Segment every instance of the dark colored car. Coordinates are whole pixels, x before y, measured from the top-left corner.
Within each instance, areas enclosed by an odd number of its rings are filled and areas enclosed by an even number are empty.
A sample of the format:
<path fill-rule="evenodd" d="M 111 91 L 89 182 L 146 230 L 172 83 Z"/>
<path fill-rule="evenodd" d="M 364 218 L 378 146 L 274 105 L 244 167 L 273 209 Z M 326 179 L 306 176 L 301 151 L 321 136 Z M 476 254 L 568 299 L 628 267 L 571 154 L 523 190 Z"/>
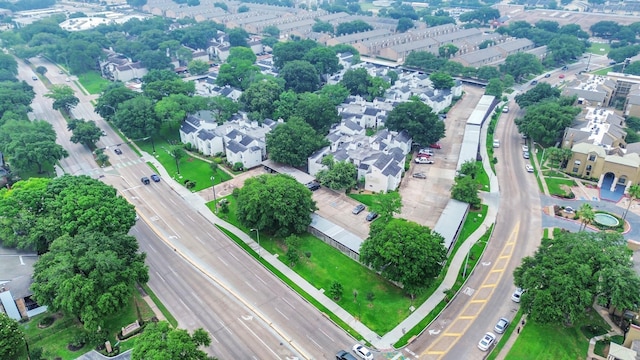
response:
<path fill-rule="evenodd" d="M 431 144 L 430 143 L 429 148 L 436 149 L 441 149 L 441 144 L 439 143 L 433 143 L 435 144 Z"/>
<path fill-rule="evenodd" d="M 150 179 L 147 177 L 143 177 L 142 176 L 141 181 L 144 185 L 149 185 L 150 183 Z"/>
<path fill-rule="evenodd" d="M 336 354 L 336 360 L 356 360 L 356 359 L 353 355 L 346 351 L 342 350 L 337 353 Z"/>
<path fill-rule="evenodd" d="M 357 215 L 361 213 L 361 212 L 365 210 L 365 206 L 363 204 L 359 204 L 352 210 L 352 214 Z"/>
<path fill-rule="evenodd" d="M 113 151 L 118 155 L 122 155 L 123 153 L 121 149 L 117 148 Z"/>
<path fill-rule="evenodd" d="M 155 182 L 160 182 L 161 179 L 160 178 L 157 174 L 154 174 L 150 175 L 150 178 Z"/>
<path fill-rule="evenodd" d="M 366 219 L 367 221 L 371 221 L 375 220 L 378 216 L 378 214 L 374 212 L 370 212 L 367 216 Z"/>
<path fill-rule="evenodd" d="M 312 191 L 316 191 L 316 190 L 320 189 L 321 185 L 317 182 L 315 181 L 311 181 L 313 182 L 310 182 L 305 185 L 308 189 Z"/>
<path fill-rule="evenodd" d="M 537 80 L 533 80 L 531 83 L 531 85 L 537 85 L 538 83 L 538 81 Z"/>

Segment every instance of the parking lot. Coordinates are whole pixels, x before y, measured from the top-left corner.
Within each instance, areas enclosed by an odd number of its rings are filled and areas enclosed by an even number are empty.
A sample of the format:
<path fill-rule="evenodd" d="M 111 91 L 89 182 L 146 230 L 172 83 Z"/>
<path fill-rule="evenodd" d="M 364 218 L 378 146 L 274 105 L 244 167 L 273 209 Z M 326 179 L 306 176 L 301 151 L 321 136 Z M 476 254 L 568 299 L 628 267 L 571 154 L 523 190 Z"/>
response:
<path fill-rule="evenodd" d="M 357 215 L 352 214 L 352 209 L 360 203 L 345 195 L 344 192 L 333 191 L 323 186 L 322 188 L 313 192 L 313 198 L 316 202 L 319 209 L 315 212 L 322 217 L 347 230 L 364 240 L 369 236 L 369 226 L 370 222 L 366 221 L 366 217 L 369 212 L 368 208 Z"/>
<path fill-rule="evenodd" d="M 445 122 L 445 137 L 439 141 L 443 149 L 433 149 L 435 164 L 418 164 L 412 162 L 411 167 L 404 176 L 399 190 L 402 197 L 403 208 L 400 217 L 428 226 L 433 229 L 450 197 L 450 190 L 452 186 L 466 123 L 468 118 L 484 93 L 484 89 L 477 87 L 465 86 L 464 90 L 465 94 L 448 113 Z M 414 173 L 426 173 L 426 179 L 413 178 Z"/>

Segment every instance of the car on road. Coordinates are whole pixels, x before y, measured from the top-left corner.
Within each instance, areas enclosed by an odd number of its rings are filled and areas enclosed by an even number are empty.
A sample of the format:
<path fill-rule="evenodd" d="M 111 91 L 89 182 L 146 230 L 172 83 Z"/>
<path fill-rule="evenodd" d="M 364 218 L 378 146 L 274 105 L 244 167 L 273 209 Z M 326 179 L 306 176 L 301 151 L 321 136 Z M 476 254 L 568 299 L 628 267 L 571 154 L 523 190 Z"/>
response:
<path fill-rule="evenodd" d="M 150 174 L 150 178 L 155 182 L 159 182 L 161 181 L 160 177 L 156 174 L 152 174 L 151 176 Z"/>
<path fill-rule="evenodd" d="M 519 303 L 521 299 L 521 297 L 524 292 L 524 290 L 523 289 L 518 287 L 514 292 L 511 297 L 512 301 Z"/>
<path fill-rule="evenodd" d="M 532 86 L 534 86 L 538 84 L 538 81 L 537 80 L 533 80 L 531 83 Z"/>
<path fill-rule="evenodd" d="M 427 157 L 419 157 L 421 156 L 414 158 L 414 162 L 418 164 L 434 164 L 434 160 L 431 159 Z"/>
<path fill-rule="evenodd" d="M 308 189 L 312 191 L 316 191 L 316 190 L 320 189 L 321 185 L 316 181 L 312 181 L 304 185 L 308 188 Z"/>
<path fill-rule="evenodd" d="M 429 148 L 436 149 L 441 149 L 441 144 L 439 143 L 433 143 L 435 144 L 431 144 L 430 143 Z"/>
<path fill-rule="evenodd" d="M 340 351 L 336 353 L 336 360 L 357 360 L 355 357 L 346 351 L 344 350 L 340 350 Z"/>
<path fill-rule="evenodd" d="M 352 214 L 357 215 L 364 211 L 366 207 L 362 204 L 359 204 L 352 210 Z"/>
<path fill-rule="evenodd" d="M 532 165 L 528 164 L 526 164 L 525 167 L 526 171 L 530 173 L 533 173 L 534 171 L 534 169 Z"/>
<path fill-rule="evenodd" d="M 122 155 L 123 153 L 121 149 L 117 148 L 113 151 L 118 155 Z"/>
<path fill-rule="evenodd" d="M 59 70 L 58 72 L 59 74 L 63 74 L 64 73 L 63 70 Z"/>
<path fill-rule="evenodd" d="M 568 66 L 566 65 L 562 67 L 562 70 L 568 70 Z"/>
<path fill-rule="evenodd" d="M 425 179 L 427 178 L 426 174 L 425 174 L 421 172 L 419 173 L 415 173 L 411 176 L 414 178 L 421 179 Z"/>
<path fill-rule="evenodd" d="M 499 319 L 499 320 L 494 327 L 494 331 L 499 334 L 500 334 L 504 333 L 506 329 L 509 325 L 510 324 L 509 320 L 503 317 Z"/>
<path fill-rule="evenodd" d="M 499 148 L 500 146 L 500 140 L 496 139 L 494 139 L 493 142 L 493 148 Z"/>
<path fill-rule="evenodd" d="M 546 78 L 550 78 L 551 74 L 548 73 L 543 76 Z"/>
<path fill-rule="evenodd" d="M 507 113 L 509 112 L 509 108 L 508 106 L 504 106 L 503 109 L 503 113 Z"/>
<path fill-rule="evenodd" d="M 68 76 L 65 80 L 66 82 L 70 82 L 70 78 Z"/>
<path fill-rule="evenodd" d="M 373 360 L 373 355 L 367 348 L 360 344 L 355 344 L 352 349 L 355 354 L 360 358 L 364 360 Z"/>
<path fill-rule="evenodd" d="M 523 155 L 524 159 L 529 159 L 530 157 L 530 155 L 528 151 L 523 151 Z"/>
<path fill-rule="evenodd" d="M 487 332 L 479 342 L 478 344 L 478 348 L 483 351 L 487 351 L 492 345 L 496 339 L 496 335 L 490 332 Z"/>
<path fill-rule="evenodd" d="M 34 75 L 33 77 L 32 75 L 32 80 L 37 81 L 38 79 L 38 77 Z"/>
<path fill-rule="evenodd" d="M 529 150 L 528 146 L 527 145 L 523 145 L 522 147 L 522 151 L 524 152 L 528 152 Z"/>
<path fill-rule="evenodd" d="M 564 74 L 560 74 L 559 77 L 561 79 L 565 78 L 565 75 Z"/>
<path fill-rule="evenodd" d="M 149 185 L 150 183 L 150 179 L 147 177 L 143 177 L 142 176 L 141 181 L 144 185 Z"/>
<path fill-rule="evenodd" d="M 379 216 L 378 213 L 374 212 L 371 212 L 367 215 L 366 220 L 370 222 L 374 220 Z"/>

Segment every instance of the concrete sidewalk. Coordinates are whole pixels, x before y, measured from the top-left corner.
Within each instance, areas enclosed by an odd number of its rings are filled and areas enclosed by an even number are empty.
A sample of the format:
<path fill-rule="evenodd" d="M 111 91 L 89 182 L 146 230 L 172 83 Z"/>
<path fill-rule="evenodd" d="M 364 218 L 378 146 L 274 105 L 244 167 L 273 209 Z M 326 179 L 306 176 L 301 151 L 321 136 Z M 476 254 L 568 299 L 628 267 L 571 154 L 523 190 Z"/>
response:
<path fill-rule="evenodd" d="M 381 337 L 356 319 L 324 294 L 323 290 L 317 289 L 296 273 L 275 256 L 261 249 L 259 245 L 247 234 L 213 214 L 206 205 L 210 198 L 205 198 L 197 193 L 193 193 L 175 181 L 171 177 L 161 164 L 150 154 L 142 152 L 144 160 L 151 163 L 157 168 L 159 173 L 172 189 L 205 218 L 213 224 L 221 226 L 230 231 L 261 255 L 263 259 L 276 268 L 316 300 L 356 331 L 366 340 L 379 350 L 392 350 L 394 343 L 423 319 L 444 299 L 444 291 L 452 288 L 455 283 L 458 273 L 466 257 L 469 248 L 483 236 L 486 231 L 495 221 L 499 199 L 497 178 L 492 172 L 488 162 L 488 156 L 483 156 L 483 164 L 490 178 L 491 184 L 491 193 L 480 193 L 485 204 L 489 206 L 488 213 L 480 227 L 469 237 L 450 261 L 448 271 L 442 283 L 429 299 L 428 299 L 408 317 L 392 330 Z M 191 253 L 185 249 L 180 250 L 200 267 L 209 268 L 206 264 L 199 263 L 197 255 Z M 179 244 L 175 244 L 177 248 L 183 248 Z M 168 239 L 168 243 L 175 240 Z"/>

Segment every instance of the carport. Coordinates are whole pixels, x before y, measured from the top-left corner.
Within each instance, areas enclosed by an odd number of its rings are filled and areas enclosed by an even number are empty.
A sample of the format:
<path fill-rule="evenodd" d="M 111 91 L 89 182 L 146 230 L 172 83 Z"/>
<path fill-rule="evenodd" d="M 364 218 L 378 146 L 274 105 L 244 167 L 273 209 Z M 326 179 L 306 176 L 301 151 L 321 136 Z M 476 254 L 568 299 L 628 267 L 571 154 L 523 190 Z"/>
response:
<path fill-rule="evenodd" d="M 262 162 L 262 164 L 266 172 L 284 174 L 291 176 L 301 183 L 306 184 L 316 179 L 314 177 L 304 172 L 293 167 L 278 163 L 274 162 L 268 159 Z"/>
<path fill-rule="evenodd" d="M 354 234 L 314 213 L 312 216 L 312 221 L 308 228 L 309 232 L 331 246 L 339 250 L 346 255 L 359 262 L 359 250 L 363 240 Z"/>
<path fill-rule="evenodd" d="M 449 253 L 453 247 L 459 236 L 459 234 L 468 212 L 469 204 L 454 199 L 450 199 L 433 229 L 433 230 L 444 237 L 444 245 L 448 252 Z"/>

